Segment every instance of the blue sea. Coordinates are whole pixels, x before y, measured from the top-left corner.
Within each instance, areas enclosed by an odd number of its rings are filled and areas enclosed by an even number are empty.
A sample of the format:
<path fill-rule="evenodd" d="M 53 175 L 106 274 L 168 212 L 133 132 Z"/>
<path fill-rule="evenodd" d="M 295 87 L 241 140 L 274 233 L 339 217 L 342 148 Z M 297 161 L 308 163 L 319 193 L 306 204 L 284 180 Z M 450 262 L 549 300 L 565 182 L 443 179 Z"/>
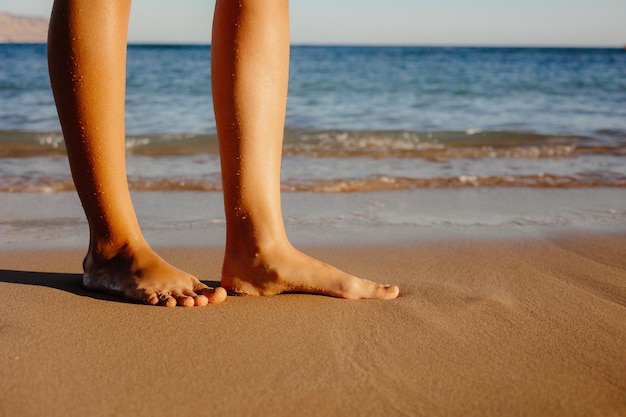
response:
<path fill-rule="evenodd" d="M 292 46 L 290 80 L 285 136 L 282 179 L 284 191 L 339 192 L 425 188 L 481 187 L 532 187 L 553 188 L 626 187 L 626 52 L 618 49 L 340 46 Z M 188 45 L 129 45 L 128 54 L 126 120 L 129 181 L 133 190 L 171 190 L 218 191 L 221 185 L 210 81 L 210 46 Z M 45 45 L 4 45 L 0 46 L 0 192 L 53 192 L 71 190 L 72 184 L 48 77 Z"/>

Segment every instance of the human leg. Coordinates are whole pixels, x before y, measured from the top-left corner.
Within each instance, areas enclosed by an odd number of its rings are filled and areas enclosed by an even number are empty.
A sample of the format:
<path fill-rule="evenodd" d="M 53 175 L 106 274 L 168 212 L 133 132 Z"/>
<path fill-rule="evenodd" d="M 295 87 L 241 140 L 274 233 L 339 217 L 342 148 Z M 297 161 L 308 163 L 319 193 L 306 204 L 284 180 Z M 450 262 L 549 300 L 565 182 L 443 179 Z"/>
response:
<path fill-rule="evenodd" d="M 89 223 L 90 235 L 89 249 L 84 262 L 84 285 L 91 289 L 116 293 L 130 300 L 163 305 L 203 305 L 224 300 L 226 294 L 223 289 L 212 290 L 192 276 L 172 267 L 150 249 L 140 230 L 131 199 L 126 176 L 125 159 L 125 130 L 124 119 L 126 39 L 131 0 L 55 0 L 51 18 L 48 45 L 49 72 L 64 136 L 74 182 Z"/>
<path fill-rule="evenodd" d="M 221 285 L 233 292 L 255 295 L 271 295 L 286 292 L 309 292 L 351 299 L 366 298 L 388 299 L 398 297 L 398 287 L 378 284 L 352 276 L 296 250 L 288 240 L 284 227 L 280 202 L 280 168 L 287 93 L 289 56 L 289 33 L 288 0 L 218 0 L 215 11 L 212 47 L 212 79 L 214 103 L 220 148 L 227 228 L 226 248 Z"/>

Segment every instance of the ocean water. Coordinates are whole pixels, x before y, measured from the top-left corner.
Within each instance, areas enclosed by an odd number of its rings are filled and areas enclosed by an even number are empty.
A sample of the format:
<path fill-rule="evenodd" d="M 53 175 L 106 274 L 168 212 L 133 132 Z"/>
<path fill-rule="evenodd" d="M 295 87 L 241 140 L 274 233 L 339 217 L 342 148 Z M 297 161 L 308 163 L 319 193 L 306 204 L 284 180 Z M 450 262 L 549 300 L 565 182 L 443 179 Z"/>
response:
<path fill-rule="evenodd" d="M 337 192 L 431 188 L 481 187 L 531 187 L 554 188 L 626 187 L 626 52 L 619 49 L 292 46 L 282 179 L 284 191 Z M 159 190 L 218 191 L 221 187 L 217 142 L 211 96 L 209 46 L 130 45 L 128 50 L 127 101 L 126 105 L 128 170 L 132 190 Z M 0 192 L 48 193 L 73 189 L 47 73 L 45 45 L 0 45 Z"/>

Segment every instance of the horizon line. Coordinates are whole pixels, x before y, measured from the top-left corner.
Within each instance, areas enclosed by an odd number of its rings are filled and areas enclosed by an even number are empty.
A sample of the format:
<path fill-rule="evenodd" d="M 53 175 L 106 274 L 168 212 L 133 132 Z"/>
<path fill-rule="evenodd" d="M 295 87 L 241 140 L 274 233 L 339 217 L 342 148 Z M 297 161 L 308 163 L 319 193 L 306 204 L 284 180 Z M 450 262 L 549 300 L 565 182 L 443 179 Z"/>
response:
<path fill-rule="evenodd" d="M 626 50 L 626 44 L 622 45 L 590 45 L 568 44 L 519 44 L 459 43 L 362 43 L 347 43 L 340 42 L 336 43 L 314 42 L 293 42 L 289 45 L 297 47 L 401 47 L 432 48 L 491 48 L 495 49 L 500 48 L 537 49 L 621 49 Z M 145 41 L 131 40 L 126 43 L 130 46 L 211 46 L 211 42 L 195 41 Z M 4 42 L 0 41 L 0 45 L 45 45 L 47 41 L 33 42 Z"/>

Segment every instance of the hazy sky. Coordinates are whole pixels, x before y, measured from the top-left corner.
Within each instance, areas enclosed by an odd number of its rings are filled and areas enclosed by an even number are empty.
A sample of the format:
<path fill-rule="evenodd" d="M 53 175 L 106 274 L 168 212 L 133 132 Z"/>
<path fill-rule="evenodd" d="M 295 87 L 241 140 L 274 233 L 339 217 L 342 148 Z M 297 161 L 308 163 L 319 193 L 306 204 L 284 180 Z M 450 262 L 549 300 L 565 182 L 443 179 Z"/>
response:
<path fill-rule="evenodd" d="M 511 45 L 626 46 L 626 1 L 621 0 L 360 0 L 291 0 L 292 43 L 347 44 L 475 45 Z M 212 13 L 215 0 L 135 0 L 133 6 L 129 38 L 131 42 L 209 42 Z M 53 0 L 0 0 L 0 11 L 48 17 Z"/>

